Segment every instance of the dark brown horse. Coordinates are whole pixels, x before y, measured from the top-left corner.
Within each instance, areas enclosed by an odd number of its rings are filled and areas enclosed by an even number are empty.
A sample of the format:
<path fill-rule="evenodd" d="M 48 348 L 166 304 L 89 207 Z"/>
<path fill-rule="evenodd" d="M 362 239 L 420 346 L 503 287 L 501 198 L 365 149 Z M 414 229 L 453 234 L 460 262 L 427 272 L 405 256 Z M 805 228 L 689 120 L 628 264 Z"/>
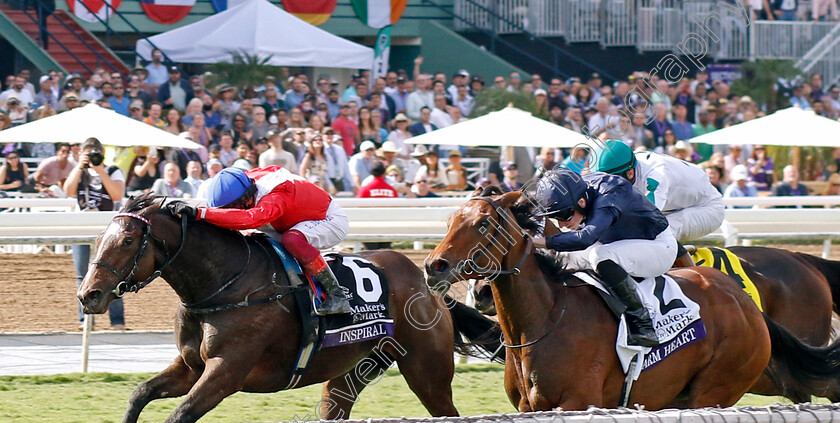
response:
<path fill-rule="evenodd" d="M 179 220 L 150 195 L 128 202 L 97 240 L 98 252 L 77 294 L 86 313 L 103 313 L 114 298 L 125 291 L 138 289 L 159 274 L 175 291 L 184 305 L 204 301 L 205 307 L 239 303 L 247 298 L 252 302 L 283 293 L 285 274 L 280 270 L 278 257 L 255 239 L 202 222 Z M 158 398 L 186 396 L 166 422 L 194 422 L 236 391 L 257 392 L 276 392 L 287 386 L 301 343 L 301 321 L 295 301 L 290 295 L 276 301 L 218 312 L 195 314 L 179 306 L 175 328 L 176 340 L 180 353 L 169 367 L 133 390 L 123 422 L 135 422 L 145 405 Z M 394 322 L 394 336 L 345 346 L 326 348 L 316 353 L 308 370 L 296 387 L 324 382 L 323 396 L 316 414 L 317 419 L 347 418 L 360 391 L 393 363 L 397 363 L 409 386 L 433 416 L 457 415 L 450 386 L 453 375 L 453 317 L 470 311 L 464 306 L 456 306 L 451 314 L 426 287 L 422 273 L 406 256 L 390 251 L 368 253 L 362 255 L 381 268 L 389 283 L 391 312 Z"/>
<path fill-rule="evenodd" d="M 832 311 L 837 311 L 840 300 L 840 262 L 826 260 L 806 254 L 765 247 L 733 247 L 729 249 L 740 258 L 743 269 L 755 284 L 760 295 L 764 312 L 773 320 L 783 326 L 805 343 L 814 346 L 824 346 L 830 343 Z M 795 381 L 785 380 L 785 387 L 776 386 L 765 374 L 748 392 L 765 395 L 785 395 L 794 402 L 808 402 L 812 395 L 829 398 L 834 402 L 840 401 L 840 381 L 835 380 L 814 384 L 813 389 L 801 386 L 796 389 Z M 486 314 L 495 314 L 492 290 L 487 281 L 479 280 L 473 290 L 476 308 Z M 546 236 L 557 232 L 557 228 L 547 222 L 545 229 Z"/>
<path fill-rule="evenodd" d="M 531 211 L 527 201 L 513 207 L 522 194 L 514 192 L 499 196 L 473 198 L 449 218 L 447 236 L 426 259 L 427 283 L 439 290 L 446 290 L 453 281 L 495 274 L 492 290 L 507 350 L 505 386 L 510 400 L 521 411 L 544 410 L 559 407 L 566 409 L 584 409 L 590 405 L 606 407 L 619 405 L 624 375 L 615 351 L 617 321 L 595 291 L 542 255 L 535 255 L 521 227 L 527 227 Z M 630 400 L 651 409 L 673 406 L 681 407 L 726 406 L 734 404 L 759 378 L 770 365 L 770 376 L 793 380 L 804 386 L 840 376 L 840 345 L 823 348 L 810 347 L 800 342 L 786 330 L 762 314 L 733 279 L 716 270 L 707 268 L 689 268 L 671 272 L 684 292 L 699 305 L 708 336 L 672 354 L 667 360 L 643 373 L 634 386 Z"/>

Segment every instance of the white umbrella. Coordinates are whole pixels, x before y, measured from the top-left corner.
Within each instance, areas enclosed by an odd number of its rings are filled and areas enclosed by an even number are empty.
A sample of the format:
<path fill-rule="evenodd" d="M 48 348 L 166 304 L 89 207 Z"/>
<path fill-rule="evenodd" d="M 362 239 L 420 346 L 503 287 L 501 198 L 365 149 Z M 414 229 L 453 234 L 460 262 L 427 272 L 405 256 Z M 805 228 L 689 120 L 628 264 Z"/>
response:
<path fill-rule="evenodd" d="M 89 104 L 89 105 L 37 120 L 26 124 L 0 131 L 0 142 L 49 143 L 83 143 L 87 138 L 96 137 L 103 145 L 120 146 L 147 146 L 170 147 L 193 149 L 200 148 L 201 145 L 147 124 L 122 115 L 112 110 Z"/>
<path fill-rule="evenodd" d="M 770 115 L 741 123 L 690 139 L 692 143 L 721 144 L 752 144 L 788 146 L 840 147 L 840 122 L 820 116 L 809 110 L 803 110 L 797 107 L 786 108 Z"/>
<path fill-rule="evenodd" d="M 546 147 L 563 148 L 571 148 L 582 144 L 587 145 L 592 145 L 587 137 L 579 133 L 536 117 L 525 111 L 512 107 L 507 107 L 502 110 L 431 132 L 411 138 L 409 142 L 415 144 L 455 145 L 474 146 Z"/>

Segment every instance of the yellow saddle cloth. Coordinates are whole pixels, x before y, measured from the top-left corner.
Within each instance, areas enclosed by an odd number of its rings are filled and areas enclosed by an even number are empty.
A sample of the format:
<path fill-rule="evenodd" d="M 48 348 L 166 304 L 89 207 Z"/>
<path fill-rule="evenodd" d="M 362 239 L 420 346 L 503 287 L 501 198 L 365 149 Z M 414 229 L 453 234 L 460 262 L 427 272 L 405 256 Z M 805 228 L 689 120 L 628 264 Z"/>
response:
<path fill-rule="evenodd" d="M 712 248 L 697 248 L 692 255 L 694 261 L 698 266 L 711 267 L 719 270 L 728 275 L 738 282 L 746 293 L 750 296 L 761 311 L 763 310 L 759 293 L 755 285 L 748 276 L 741 265 L 739 258 L 733 253 L 727 249 L 711 247 Z"/>

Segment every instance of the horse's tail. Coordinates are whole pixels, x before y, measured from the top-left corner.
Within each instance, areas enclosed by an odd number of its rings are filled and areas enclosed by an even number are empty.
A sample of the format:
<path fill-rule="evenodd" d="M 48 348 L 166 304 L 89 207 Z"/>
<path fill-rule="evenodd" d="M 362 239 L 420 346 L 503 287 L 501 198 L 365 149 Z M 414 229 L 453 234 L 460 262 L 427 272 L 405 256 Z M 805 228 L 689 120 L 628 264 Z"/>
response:
<path fill-rule="evenodd" d="M 505 351 L 501 343 L 501 330 L 498 323 L 484 316 L 476 310 L 446 295 L 444 301 L 448 304 L 455 304 L 450 308 L 454 329 L 455 345 L 458 352 L 500 363 L 504 363 Z M 465 342 L 464 337 L 470 342 Z"/>
<path fill-rule="evenodd" d="M 833 310 L 838 313 L 840 313 L 840 261 L 829 260 L 803 253 L 795 253 L 801 258 L 816 268 L 822 273 L 828 282 L 832 296 Z"/>
<path fill-rule="evenodd" d="M 820 390 L 820 385 L 826 382 L 840 378 L 840 342 L 836 342 L 826 347 L 816 347 L 808 345 L 802 342 L 786 329 L 771 319 L 765 313 L 764 318 L 768 329 L 771 341 L 771 359 L 766 372 L 776 386 L 782 389 L 783 395 L 789 398 L 801 397 L 804 392 L 815 392 Z"/>

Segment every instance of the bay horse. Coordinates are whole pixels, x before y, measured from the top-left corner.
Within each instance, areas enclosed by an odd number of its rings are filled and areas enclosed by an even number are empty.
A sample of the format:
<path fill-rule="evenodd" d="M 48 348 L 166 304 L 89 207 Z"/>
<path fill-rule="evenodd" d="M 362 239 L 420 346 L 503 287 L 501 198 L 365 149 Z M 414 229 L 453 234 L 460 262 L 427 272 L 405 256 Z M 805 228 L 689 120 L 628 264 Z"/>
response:
<path fill-rule="evenodd" d="M 166 422 L 194 422 L 234 392 L 276 392 L 287 387 L 301 344 L 301 320 L 296 303 L 291 295 L 282 296 L 286 278 L 277 255 L 253 237 L 205 223 L 176 217 L 153 196 L 145 195 L 128 201 L 97 240 L 97 255 L 77 293 L 85 313 L 99 314 L 107 310 L 109 302 L 125 292 L 139 289 L 159 275 L 172 287 L 182 302 L 177 311 L 175 333 L 179 354 L 165 370 L 137 387 L 131 395 L 123 422 L 136 422 L 141 411 L 151 400 L 187 395 L 168 418 Z M 406 257 L 391 250 L 359 254 L 382 269 L 389 284 L 389 302 L 394 325 L 394 336 L 348 345 L 325 348 L 316 353 L 308 369 L 296 387 L 323 382 L 322 399 L 315 412 L 317 419 L 347 418 L 362 389 L 376 380 L 395 361 L 410 387 L 433 417 L 458 415 L 452 400 L 451 382 L 454 370 L 453 354 L 459 318 L 471 319 L 469 307 L 456 305 L 451 312 L 426 287 L 422 272 Z M 199 303 L 218 307 L 217 312 L 195 313 L 183 305 Z M 228 308 L 231 304 L 275 297 L 280 296 L 277 300 L 244 307 Z M 487 319 L 472 310 L 481 319 Z"/>
<path fill-rule="evenodd" d="M 529 228 L 532 204 L 527 201 L 519 202 L 521 191 L 502 195 L 474 197 L 450 217 L 446 237 L 426 258 L 427 285 L 441 293 L 456 281 L 495 274 L 491 287 L 507 352 L 506 357 L 505 388 L 511 403 L 521 411 L 549 410 L 558 407 L 568 410 L 582 410 L 589 406 L 612 407 L 619 405 L 625 375 L 615 352 L 617 320 L 594 289 L 561 268 L 552 258 L 534 253 L 529 237 L 522 228 Z M 804 344 L 761 312 L 732 278 L 714 269 L 697 267 L 675 270 L 671 274 L 689 298 L 700 305 L 700 313 L 706 329 L 706 337 L 673 353 L 668 359 L 642 373 L 632 389 L 630 403 L 643 404 L 647 410 L 668 407 L 690 408 L 733 405 L 766 371 L 774 380 L 787 379 L 804 386 L 840 376 L 840 344 L 818 349 Z"/>
<path fill-rule="evenodd" d="M 802 253 L 792 252 L 770 247 L 729 247 L 741 260 L 742 268 L 754 283 L 760 295 L 764 312 L 773 320 L 783 326 L 805 343 L 814 346 L 824 346 L 829 344 L 832 334 L 831 324 L 833 312 L 837 312 L 840 301 L 840 262 L 828 260 Z M 794 380 L 782 380 L 784 387 L 777 386 L 764 374 L 748 392 L 763 395 L 783 395 L 797 403 L 810 401 L 811 396 L 827 397 L 833 402 L 840 402 L 840 381 L 832 380 L 816 383 L 811 387 L 797 386 Z M 476 309 L 486 314 L 495 315 L 495 310 L 491 285 L 484 280 L 478 280 L 472 290 Z M 545 221 L 544 235 L 549 236 L 560 231 L 549 221 Z"/>

